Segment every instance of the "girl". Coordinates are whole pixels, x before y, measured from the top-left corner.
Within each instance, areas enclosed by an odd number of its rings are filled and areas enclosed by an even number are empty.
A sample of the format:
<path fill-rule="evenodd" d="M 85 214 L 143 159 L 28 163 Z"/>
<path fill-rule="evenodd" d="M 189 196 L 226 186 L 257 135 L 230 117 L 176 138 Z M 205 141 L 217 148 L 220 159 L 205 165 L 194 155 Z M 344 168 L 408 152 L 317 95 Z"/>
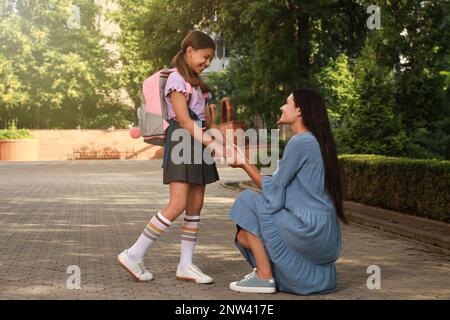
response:
<path fill-rule="evenodd" d="M 155 215 L 151 219 L 135 244 L 128 249 L 123 251 L 117 258 L 120 264 L 135 278 L 140 281 L 148 281 L 153 279 L 153 275 L 148 271 L 143 262 L 144 257 L 148 249 L 172 222 L 185 210 L 181 239 L 181 254 L 176 273 L 177 279 L 201 283 L 212 283 L 213 279 L 201 271 L 197 266 L 192 263 L 192 258 L 199 228 L 200 214 L 203 204 L 205 185 L 217 181 L 219 177 L 215 163 L 209 160 L 207 165 L 204 158 L 200 164 L 195 164 L 193 160 L 189 163 L 174 164 L 170 155 L 171 150 L 178 144 L 170 138 L 174 130 L 181 128 L 187 129 L 191 136 L 191 146 L 193 151 L 194 144 L 202 142 L 202 150 L 213 141 L 206 133 L 195 126 L 205 129 L 207 124 L 205 93 L 210 96 L 210 90 L 208 86 L 199 76 L 210 64 L 215 52 L 215 42 L 207 35 L 198 31 L 193 31 L 185 37 L 181 45 L 181 51 L 173 58 L 172 63 L 177 70 L 171 73 L 167 80 L 165 88 L 165 97 L 168 107 L 169 127 L 166 136 L 163 164 L 163 183 L 169 185 L 170 198 L 167 206 Z M 186 82 L 192 86 L 192 94 L 189 100 L 189 107 L 186 100 L 187 93 Z M 213 126 L 214 121 L 208 121 L 208 125 Z"/>
<path fill-rule="evenodd" d="M 242 167 L 262 190 L 262 194 L 248 190 L 239 194 L 230 211 L 230 216 L 237 225 L 236 244 L 245 258 L 254 268 L 253 272 L 240 281 L 230 283 L 230 289 L 241 292 L 266 293 L 274 293 L 277 289 L 288 293 L 303 294 L 323 293 L 333 291 L 337 286 L 335 260 L 339 257 L 341 248 L 341 235 L 338 217 L 346 223 L 343 211 L 341 183 L 335 144 L 332 135 L 324 102 L 317 92 L 304 89 L 296 91 L 287 98 L 287 103 L 280 107 L 282 114 L 277 124 L 290 124 L 294 135 L 287 144 L 284 155 L 278 164 L 278 168 L 272 176 L 261 176 L 256 168 L 248 164 L 232 164 L 232 167 Z"/>

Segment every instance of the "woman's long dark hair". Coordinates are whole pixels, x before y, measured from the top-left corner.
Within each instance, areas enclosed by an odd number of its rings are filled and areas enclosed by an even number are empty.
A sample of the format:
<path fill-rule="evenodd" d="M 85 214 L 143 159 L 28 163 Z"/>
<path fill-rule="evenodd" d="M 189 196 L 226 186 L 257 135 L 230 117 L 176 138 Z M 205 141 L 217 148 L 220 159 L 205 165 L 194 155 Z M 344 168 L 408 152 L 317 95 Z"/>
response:
<path fill-rule="evenodd" d="M 300 108 L 304 125 L 316 138 L 320 146 L 325 173 L 325 187 L 335 206 L 337 214 L 341 221 L 347 224 L 348 222 L 344 214 L 343 209 L 342 181 L 337 156 L 336 145 L 332 133 L 325 104 L 320 94 L 310 89 L 299 89 L 294 92 L 293 95 L 296 106 Z"/>
<path fill-rule="evenodd" d="M 176 67 L 179 73 L 183 76 L 184 80 L 190 83 L 194 87 L 199 86 L 204 94 L 211 91 L 208 85 L 201 79 L 199 75 L 192 71 L 186 62 L 185 57 L 186 51 L 189 46 L 196 50 L 202 49 L 206 49 L 210 48 L 215 51 L 216 48 L 214 40 L 206 34 L 202 32 L 198 31 L 192 31 L 184 38 L 181 44 L 181 50 L 177 54 L 172 60 L 172 65 Z"/>

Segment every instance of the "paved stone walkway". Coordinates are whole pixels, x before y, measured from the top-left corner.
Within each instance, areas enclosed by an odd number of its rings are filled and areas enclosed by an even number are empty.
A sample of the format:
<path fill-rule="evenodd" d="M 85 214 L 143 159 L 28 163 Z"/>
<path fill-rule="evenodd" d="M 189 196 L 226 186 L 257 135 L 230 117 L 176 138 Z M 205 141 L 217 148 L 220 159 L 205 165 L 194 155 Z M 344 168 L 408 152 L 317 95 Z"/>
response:
<path fill-rule="evenodd" d="M 233 244 L 235 227 L 228 217 L 228 210 L 239 192 L 225 188 L 218 182 L 207 187 L 199 239 L 194 260 L 204 271 L 214 277 L 216 281 L 213 285 L 198 285 L 175 280 L 175 271 L 179 256 L 180 230 L 180 219 L 173 224 L 151 249 L 145 260 L 156 279 L 148 283 L 136 283 L 115 263 L 114 256 L 134 242 L 151 216 L 165 205 L 168 199 L 168 187 L 163 185 L 160 161 L 68 161 L 64 162 L 0 162 L 0 299 L 255 299 L 450 299 L 450 257 L 432 252 L 420 244 L 376 230 L 356 225 L 343 226 L 343 255 L 337 262 L 338 278 L 338 291 L 332 294 L 305 297 L 281 293 L 273 295 L 240 294 L 228 290 L 229 283 L 252 271 Z M 367 268 L 372 265 L 380 266 L 381 273 L 381 289 L 367 289 Z M 67 279 L 73 275 L 67 273 L 68 266 L 79 266 L 81 274 L 81 290 L 67 289 Z M 224 167 L 219 169 L 222 180 L 248 178 L 239 169 Z"/>

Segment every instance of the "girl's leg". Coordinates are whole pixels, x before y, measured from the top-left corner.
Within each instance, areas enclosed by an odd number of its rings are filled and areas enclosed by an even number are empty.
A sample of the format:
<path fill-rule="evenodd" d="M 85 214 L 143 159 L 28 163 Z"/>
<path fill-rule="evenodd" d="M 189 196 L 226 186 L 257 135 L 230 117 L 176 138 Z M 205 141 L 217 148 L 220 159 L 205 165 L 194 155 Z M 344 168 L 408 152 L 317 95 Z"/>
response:
<path fill-rule="evenodd" d="M 176 275 L 178 280 L 192 281 L 198 283 L 211 283 L 215 280 L 202 272 L 197 266 L 192 263 L 192 259 L 198 233 L 200 220 L 200 214 L 203 204 L 205 185 L 199 185 L 191 184 L 189 190 L 188 201 L 186 209 L 186 214 L 183 221 L 181 240 L 181 249 L 180 262 L 178 266 Z"/>
<path fill-rule="evenodd" d="M 187 215 L 199 215 L 201 210 L 203 206 L 204 197 L 205 189 L 205 185 L 194 184 L 190 184 L 189 187 L 189 192 L 187 206 L 186 211 Z"/>
<path fill-rule="evenodd" d="M 137 262 L 142 261 L 148 249 L 157 239 L 186 208 L 189 191 L 189 184 L 180 182 L 173 182 L 169 183 L 170 197 L 168 205 L 154 216 L 153 216 L 140 236 L 134 245 L 128 249 L 128 257 L 133 261 Z"/>
<path fill-rule="evenodd" d="M 169 188 L 170 196 L 168 205 L 160 212 L 168 219 L 173 221 L 186 209 L 188 201 L 189 196 L 190 184 L 182 182 L 169 182 Z"/>
<path fill-rule="evenodd" d="M 196 243 L 199 228 L 200 218 L 200 214 L 203 204 L 204 194 L 205 190 L 205 186 L 203 185 L 190 184 L 188 196 L 188 200 L 186 208 L 186 213 L 184 218 L 182 227 L 181 244 L 181 248 L 180 263 L 181 267 L 185 267 L 192 264 L 192 259 L 194 250 Z"/>
<path fill-rule="evenodd" d="M 200 221 L 200 212 L 203 206 L 203 200 L 205 193 L 205 186 L 197 184 L 189 184 L 189 191 L 188 200 L 186 208 L 186 214 L 183 221 L 183 226 L 181 232 L 181 248 L 180 263 L 181 267 L 186 267 L 192 263 L 192 257 L 194 253 L 195 243 L 196 245 Z"/>
<path fill-rule="evenodd" d="M 257 275 L 263 279 L 268 280 L 273 278 L 272 271 L 269 258 L 266 251 L 262 240 L 250 232 L 243 229 L 241 229 L 237 235 L 237 238 L 240 244 L 245 248 L 251 250 L 255 258 L 257 270 Z"/>

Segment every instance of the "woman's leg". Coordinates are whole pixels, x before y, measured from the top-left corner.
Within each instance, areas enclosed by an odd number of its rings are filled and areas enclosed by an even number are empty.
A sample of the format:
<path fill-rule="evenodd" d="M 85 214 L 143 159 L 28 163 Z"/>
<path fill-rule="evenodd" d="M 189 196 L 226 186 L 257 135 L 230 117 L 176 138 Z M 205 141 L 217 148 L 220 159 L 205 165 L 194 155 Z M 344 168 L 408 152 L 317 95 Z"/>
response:
<path fill-rule="evenodd" d="M 242 246 L 247 249 L 251 250 L 255 258 L 256 263 L 257 273 L 260 278 L 268 280 L 273 278 L 272 271 L 269 258 L 266 251 L 262 240 L 250 232 L 242 229 L 237 233 L 237 239 Z"/>
<path fill-rule="evenodd" d="M 246 249 L 250 250 L 251 249 L 249 244 L 247 240 L 246 233 L 247 232 L 243 229 L 240 229 L 236 236 L 237 241 Z"/>

